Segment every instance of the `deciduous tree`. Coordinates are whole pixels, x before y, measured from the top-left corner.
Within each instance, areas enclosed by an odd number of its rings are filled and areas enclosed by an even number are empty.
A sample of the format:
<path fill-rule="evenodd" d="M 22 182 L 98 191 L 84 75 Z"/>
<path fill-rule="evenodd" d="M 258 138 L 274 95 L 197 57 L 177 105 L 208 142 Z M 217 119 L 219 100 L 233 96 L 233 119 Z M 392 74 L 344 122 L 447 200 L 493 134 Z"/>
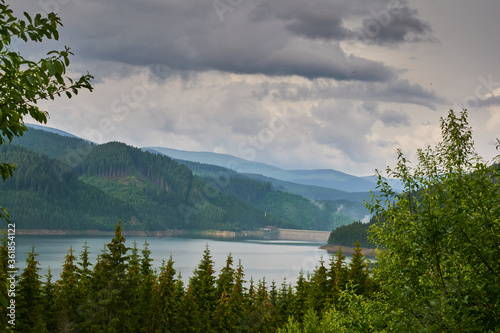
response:
<path fill-rule="evenodd" d="M 483 332 L 500 330 L 500 196 L 499 169 L 497 164 L 489 164 L 476 154 L 465 110 L 458 114 L 451 110 L 446 118 L 441 118 L 442 141 L 433 149 L 429 147 L 418 151 L 418 161 L 412 165 L 400 151 L 397 166 L 393 169 L 388 168 L 388 175 L 401 179 L 405 187 L 403 192 L 395 193 L 384 179 L 379 177 L 378 186 L 383 195 L 374 198 L 369 205 L 372 211 L 382 217 L 383 221 L 372 227 L 371 236 L 381 249 L 374 275 L 387 298 L 394 322 L 392 329 L 397 331 L 458 332 Z"/>
<path fill-rule="evenodd" d="M 59 39 L 58 27 L 62 26 L 60 18 L 55 13 L 50 13 L 46 16 L 37 13 L 34 17 L 24 12 L 24 18 L 15 17 L 5 0 L 0 0 L 0 145 L 6 141 L 10 141 L 16 136 L 20 136 L 28 129 L 24 123 L 24 117 L 29 116 L 36 121 L 42 123 L 47 123 L 48 113 L 38 106 L 38 102 L 42 100 L 55 99 L 63 94 L 70 98 L 82 89 L 92 90 L 91 82 L 92 76 L 88 73 L 75 79 L 65 75 L 70 62 L 71 51 L 67 47 L 61 51 L 51 51 L 43 58 L 37 61 L 31 60 L 11 49 L 11 45 L 14 40 L 19 40 L 25 42 L 41 42 L 47 39 Z M 12 175 L 15 168 L 15 164 L 0 162 L 0 175 L 4 181 Z M 8 218 L 6 210 L 0 207 L 0 217 Z"/>

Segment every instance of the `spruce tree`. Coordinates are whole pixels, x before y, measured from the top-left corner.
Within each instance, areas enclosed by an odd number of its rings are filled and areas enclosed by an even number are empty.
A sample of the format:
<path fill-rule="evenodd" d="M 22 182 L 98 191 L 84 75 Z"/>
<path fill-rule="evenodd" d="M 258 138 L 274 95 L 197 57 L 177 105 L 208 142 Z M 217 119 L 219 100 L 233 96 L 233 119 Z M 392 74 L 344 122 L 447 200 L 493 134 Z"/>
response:
<path fill-rule="evenodd" d="M 345 266 L 345 256 L 343 255 L 341 247 L 339 245 L 339 250 L 338 250 L 335 263 L 333 267 L 333 271 L 335 274 L 335 287 L 334 291 L 338 294 L 338 292 L 345 289 L 348 279 L 348 272 L 346 267 Z"/>
<path fill-rule="evenodd" d="M 206 323 L 202 322 L 205 320 L 204 312 L 201 312 L 199 308 L 198 303 L 194 294 L 191 286 L 189 286 L 186 292 L 183 296 L 180 304 L 179 305 L 179 310 L 177 320 L 178 321 L 174 324 L 176 329 L 171 332 L 187 333 L 202 332 L 207 332 L 206 327 Z"/>
<path fill-rule="evenodd" d="M 300 322 L 301 322 L 304 315 L 307 309 L 307 303 L 309 291 L 309 284 L 304 275 L 302 269 L 299 274 L 295 288 L 296 291 L 292 298 L 290 308 L 290 315 Z"/>
<path fill-rule="evenodd" d="M 76 258 L 73 253 L 71 246 L 65 258 L 63 266 L 63 270 L 59 279 L 56 284 L 57 296 L 55 300 L 55 305 L 58 321 L 57 325 L 60 330 L 66 331 L 70 328 L 74 328 L 77 321 L 77 309 L 83 300 L 80 293 L 79 294 L 78 268 L 75 263 Z"/>
<path fill-rule="evenodd" d="M 278 319 L 280 324 L 277 326 L 280 326 L 288 319 L 289 315 L 289 309 L 292 298 L 291 292 L 292 288 L 287 282 L 286 277 L 284 277 L 280 288 L 278 292 L 277 299 L 275 306 L 276 311 Z"/>
<path fill-rule="evenodd" d="M 142 325 L 145 329 L 145 332 L 153 332 L 153 315 L 154 311 L 153 306 L 153 289 L 155 285 L 156 278 L 156 274 L 152 267 L 152 263 L 153 259 L 150 258 L 151 251 L 149 249 L 147 240 L 145 240 L 142 251 L 141 266 L 141 275 L 142 279 L 141 288 L 141 310 L 143 313 L 143 320 Z"/>
<path fill-rule="evenodd" d="M 155 311 L 153 317 L 154 323 L 153 325 L 156 331 L 164 332 L 173 331 L 175 324 L 179 304 L 176 298 L 177 288 L 177 284 L 175 278 L 176 271 L 173 267 L 174 262 L 171 255 L 166 265 L 164 261 L 163 262 L 157 280 L 157 282 L 154 287 L 154 293 L 153 302 Z"/>
<path fill-rule="evenodd" d="M 216 296 L 219 300 L 223 293 L 230 294 L 232 287 L 234 283 L 234 268 L 232 267 L 233 263 L 233 258 L 230 252 L 226 260 L 226 265 L 222 269 L 216 282 Z"/>
<path fill-rule="evenodd" d="M 81 261 L 77 262 L 77 267 L 78 289 L 77 287 L 78 298 L 82 301 L 75 305 L 77 318 L 76 320 L 77 324 L 77 327 L 81 329 L 88 317 L 86 317 L 88 308 L 87 303 L 90 299 L 91 285 L 92 271 L 90 268 L 92 265 L 89 258 L 89 254 L 87 241 L 86 240 L 79 258 Z"/>
<path fill-rule="evenodd" d="M 18 286 L 18 292 L 16 300 L 16 329 L 20 332 L 26 332 L 41 333 L 46 332 L 46 326 L 44 320 L 44 306 L 42 290 L 42 284 L 39 273 L 40 268 L 38 266 L 39 263 L 36 259 L 35 247 L 33 246 L 26 259 L 26 266 L 21 275 Z"/>
<path fill-rule="evenodd" d="M 130 295 L 130 288 L 128 288 L 127 272 L 128 268 L 128 249 L 125 245 L 125 239 L 122 235 L 121 222 L 119 222 L 115 230 L 115 236 L 110 243 L 106 245 L 107 249 L 99 256 L 94 269 L 91 286 L 91 297 L 90 304 L 87 303 L 86 313 L 87 319 L 85 326 L 89 331 L 99 331 L 105 329 L 109 332 L 134 332 L 129 328 L 132 327 L 130 306 L 128 302 Z"/>
<path fill-rule="evenodd" d="M 368 263 L 365 258 L 361 251 L 359 242 L 355 242 L 355 248 L 354 253 L 349 264 L 348 279 L 350 283 L 352 283 L 354 291 L 359 295 L 365 294 L 367 288 L 368 274 Z"/>
<path fill-rule="evenodd" d="M 319 314 L 322 312 L 327 302 L 327 300 L 331 292 L 328 287 L 328 273 L 324 263 L 323 259 L 321 258 L 319 267 L 316 268 L 311 278 L 310 289 L 309 295 L 307 303 L 307 307 L 312 309 Z"/>
<path fill-rule="evenodd" d="M 126 288 L 125 293 L 127 296 L 127 304 L 130 309 L 130 321 L 131 325 L 128 329 L 133 332 L 144 332 L 144 317 L 145 315 L 142 308 L 142 285 L 143 281 L 141 271 L 139 252 L 136 241 L 134 240 L 129 258 L 127 270 L 126 283 L 124 287 Z"/>
<path fill-rule="evenodd" d="M 217 303 L 214 270 L 214 263 L 212 259 L 208 245 L 207 245 L 204 251 L 203 258 L 191 277 L 189 286 L 199 309 L 203 326 L 203 330 L 207 332 L 212 330 L 212 314 L 215 309 Z"/>
<path fill-rule="evenodd" d="M 56 298 L 57 296 L 54 283 L 52 281 L 53 274 L 52 276 L 50 265 L 47 271 L 46 277 L 46 281 L 43 285 L 43 296 L 44 320 L 46 324 L 46 327 L 49 332 L 54 332 L 57 328 L 57 317 L 53 315 L 57 312 L 56 305 Z"/>
<path fill-rule="evenodd" d="M 227 268 L 232 264 L 232 256 L 229 254 L 225 269 L 224 268 L 219 277 L 218 284 L 219 288 L 222 292 L 216 307 L 214 315 L 215 328 L 219 332 L 236 332 L 241 331 L 242 323 L 247 314 L 246 311 L 244 295 L 244 277 L 243 268 L 240 260 L 236 270 Z M 227 281 L 231 280 L 231 283 L 221 283 L 223 280 Z M 228 276 L 230 271 L 231 279 L 225 280 Z M 222 287 L 224 285 L 227 287 Z"/>

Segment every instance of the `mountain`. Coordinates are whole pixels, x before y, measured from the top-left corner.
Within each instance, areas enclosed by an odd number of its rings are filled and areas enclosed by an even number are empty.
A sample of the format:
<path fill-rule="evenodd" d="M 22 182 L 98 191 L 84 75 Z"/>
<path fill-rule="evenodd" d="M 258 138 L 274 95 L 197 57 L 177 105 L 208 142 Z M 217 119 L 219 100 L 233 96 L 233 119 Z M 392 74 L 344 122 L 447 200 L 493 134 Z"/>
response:
<path fill-rule="evenodd" d="M 63 136 L 72 137 L 70 138 L 82 139 L 72 134 L 61 130 L 46 126 L 44 126 L 36 124 L 26 124 L 27 127 L 45 131 Z"/>
<path fill-rule="evenodd" d="M 285 207 L 290 201 L 297 202 L 298 197 L 308 202 L 301 206 L 314 207 L 307 210 L 310 215 L 307 219 L 316 218 L 326 221 L 366 220 L 370 215 L 363 201 L 370 199 L 370 193 L 366 192 L 356 193 L 350 193 L 337 190 L 282 181 L 260 175 L 250 174 L 240 174 L 233 170 L 218 166 L 189 161 L 177 160 L 178 162 L 187 166 L 197 175 L 209 184 L 226 193 L 233 195 L 250 204 L 255 205 L 270 212 Z M 296 210 L 291 218 L 292 210 L 288 210 L 288 218 L 298 223 L 305 221 Z M 324 208 L 335 215 L 343 215 L 329 218 L 325 218 L 325 211 L 316 211 L 319 207 Z M 269 198 L 273 198 L 273 210 L 263 202 L 269 202 Z M 270 191 L 282 193 L 274 196 Z M 296 196 L 291 195 L 287 196 L 286 194 L 295 194 Z"/>
<path fill-rule="evenodd" d="M 12 220 L 24 228 L 67 229 L 96 229 L 109 230 L 121 218 L 126 230 L 200 229 L 247 230 L 269 225 L 292 228 L 330 230 L 354 220 L 349 213 L 350 202 L 320 202 L 285 192 L 271 183 L 213 165 L 203 165 L 191 162 L 190 168 L 161 154 L 148 152 L 117 142 L 98 145 L 76 138 L 31 128 L 23 137 L 17 138 L 9 145 L 3 145 L 0 160 L 17 163 L 18 167 L 13 177 L 5 183 L 0 183 L 0 203 L 10 211 Z"/>
<path fill-rule="evenodd" d="M 388 183 L 393 189 L 394 190 L 399 192 L 403 190 L 404 188 L 404 186 L 401 181 L 402 180 L 389 178 L 385 180 L 388 182 Z M 371 182 L 375 184 L 376 186 L 378 179 L 379 178 L 375 175 L 371 176 L 366 176 L 360 177 Z"/>
<path fill-rule="evenodd" d="M 138 214 L 133 206 L 118 199 L 112 197 L 100 190 L 79 180 L 76 171 L 59 161 L 35 153 L 22 147 L 10 144 L 0 146 L 0 160 L 17 163 L 17 167 L 13 176 L 4 182 L 0 182 L 0 202 L 2 206 L 8 209 L 11 219 L 19 229 L 90 229 L 113 230 L 113 226 L 120 218 L 125 222 Z"/>
<path fill-rule="evenodd" d="M 370 180 L 354 176 L 338 171 L 329 169 L 307 170 L 286 170 L 273 166 L 257 162 L 245 160 L 231 155 L 206 152 L 202 152 L 184 151 L 160 147 L 147 147 L 146 149 L 150 151 L 155 151 L 175 159 L 191 161 L 225 167 L 236 171 L 240 173 L 257 174 L 276 179 L 293 183 L 335 189 L 347 192 L 367 192 L 375 190 L 375 183 Z"/>

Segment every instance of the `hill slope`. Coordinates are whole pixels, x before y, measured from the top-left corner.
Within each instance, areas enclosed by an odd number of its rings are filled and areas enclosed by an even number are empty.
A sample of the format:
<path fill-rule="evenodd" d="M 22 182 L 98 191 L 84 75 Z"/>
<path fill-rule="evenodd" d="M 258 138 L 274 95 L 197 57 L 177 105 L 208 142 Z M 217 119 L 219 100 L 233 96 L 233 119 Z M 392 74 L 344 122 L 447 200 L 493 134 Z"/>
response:
<path fill-rule="evenodd" d="M 36 207 L 48 207 L 44 211 L 73 211 L 59 201 L 55 200 L 50 196 L 40 196 L 40 190 L 32 180 L 43 174 L 49 187 L 58 187 L 50 182 L 61 182 L 64 174 L 70 174 L 74 181 L 66 184 L 72 194 L 77 186 L 100 193 L 99 203 L 110 201 L 124 205 L 120 212 L 110 213 L 109 218 L 98 218 L 91 213 L 100 212 L 100 208 L 93 208 L 94 204 L 83 195 L 67 196 L 72 205 L 78 208 L 70 214 L 85 216 L 80 222 L 71 224 L 56 222 L 49 223 L 50 213 L 31 221 L 29 225 L 53 229 L 55 224 L 64 227 L 110 229 L 120 217 L 126 229 L 159 230 L 170 228 L 223 229 L 233 230 L 258 228 L 267 225 L 292 228 L 330 230 L 353 220 L 364 218 L 367 213 L 359 194 L 286 182 L 258 175 L 241 174 L 229 169 L 216 166 L 184 161 L 183 165 L 162 154 L 148 152 L 116 142 L 98 145 L 76 138 L 30 128 L 24 136 L 14 140 L 15 145 L 23 146 L 25 152 L 30 154 L 31 164 L 40 166 L 40 170 L 34 173 L 32 168 L 6 154 L 1 159 L 19 163 L 19 170 L 27 170 L 22 176 L 16 174 L 11 181 L 20 182 L 23 176 L 36 187 L 0 189 L 0 202 L 12 212 L 20 212 L 23 206 L 30 206 L 30 218 L 36 215 Z M 358 202 L 344 200 L 316 201 L 287 193 L 283 190 L 293 192 L 294 187 L 301 190 L 308 189 L 312 194 L 326 191 L 329 195 L 350 196 Z M 20 200 L 28 196 L 38 198 L 37 205 Z M 11 216 L 26 218 L 26 213 Z M 17 191 L 15 195 L 7 194 L 7 190 Z M 19 199 L 4 200 L 7 195 Z M 301 209 L 288 209 L 295 205 Z M 85 203 L 85 213 L 80 210 Z M 82 199 L 80 204 L 76 198 Z"/>

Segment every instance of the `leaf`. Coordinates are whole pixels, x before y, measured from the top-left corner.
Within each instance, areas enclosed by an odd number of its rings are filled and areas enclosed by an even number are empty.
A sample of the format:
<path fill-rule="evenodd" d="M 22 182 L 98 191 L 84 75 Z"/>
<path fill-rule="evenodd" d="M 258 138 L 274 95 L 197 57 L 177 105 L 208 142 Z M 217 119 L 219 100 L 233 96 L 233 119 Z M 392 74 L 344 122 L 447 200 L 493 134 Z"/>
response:
<path fill-rule="evenodd" d="M 49 62 L 46 63 L 47 67 L 48 70 L 50 75 L 53 76 L 57 74 L 58 72 L 54 64 L 55 63 L 53 63 L 49 61 Z"/>

